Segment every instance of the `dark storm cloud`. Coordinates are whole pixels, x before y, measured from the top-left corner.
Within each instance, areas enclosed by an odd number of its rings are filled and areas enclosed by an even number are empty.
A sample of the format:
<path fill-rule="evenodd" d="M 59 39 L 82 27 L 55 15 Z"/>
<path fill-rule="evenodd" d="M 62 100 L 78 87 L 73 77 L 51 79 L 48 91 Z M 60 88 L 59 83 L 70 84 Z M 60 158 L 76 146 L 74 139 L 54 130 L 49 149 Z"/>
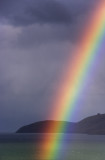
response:
<path fill-rule="evenodd" d="M 34 0 L 36 1 L 32 0 L 28 1 L 28 0 L 15 1 L 11 0 L 9 1 L 3 0 L 5 1 L 0 1 L 0 13 L 1 17 L 5 18 L 6 19 L 12 23 L 16 25 L 26 25 L 36 23 L 36 22 L 41 23 L 67 23 L 71 22 L 71 18 L 70 14 L 68 10 L 62 2 L 58 2 L 57 0 Z"/>
<path fill-rule="evenodd" d="M 8 22 L 18 26 L 24 25 L 28 25 L 36 23 L 44 24 L 42 23 L 59 24 L 69 24 L 73 22 L 77 16 L 83 15 L 87 12 L 91 10 L 89 9 L 92 8 L 96 2 L 95 0 L 91 1 L 79 0 L 80 1 L 74 0 L 76 1 L 70 0 L 72 1 L 64 0 L 66 1 L 60 0 L 29 0 L 8 0 L 1 0 L 0 3 L 0 16 L 2 21 L 4 22 Z"/>
<path fill-rule="evenodd" d="M 38 3 L 35 4 L 35 6 L 28 9 L 30 16 L 31 18 L 32 16 L 33 21 L 45 23 L 67 23 L 71 22 L 71 17 L 69 12 L 67 8 L 61 3 L 54 0 L 51 1 L 47 0 L 41 1 L 43 0 L 39 0 Z"/>
<path fill-rule="evenodd" d="M 17 43 L 16 44 L 15 47 L 20 47 L 24 48 L 31 47 L 34 45 L 39 45 L 47 43 L 54 41 L 70 41 L 73 43 L 77 41 L 80 39 L 82 30 L 84 29 L 84 25 L 86 24 L 88 19 L 88 15 L 92 9 L 96 1 L 92 1 L 78 0 L 80 1 L 73 0 L 67 1 L 69 0 L 62 1 L 64 0 L 29 0 L 17 0 L 19 1 L 13 0 L 8 1 L 6 0 L 2 1 L 2 0 L 0 2 L 0 10 L 1 20 L 3 23 L 13 25 L 18 28 L 19 31 L 16 38 L 15 37 L 16 42 L 13 40 L 11 44 Z M 7 45 L 7 41 L 9 41 L 5 39 L 5 41 L 0 38 L 1 39 L 1 43 L 0 45 Z M 16 30 L 14 27 L 13 30 L 10 25 L 7 27 L 11 29 L 8 29 L 8 33 L 15 29 Z M 18 27 L 21 27 L 20 30 Z"/>

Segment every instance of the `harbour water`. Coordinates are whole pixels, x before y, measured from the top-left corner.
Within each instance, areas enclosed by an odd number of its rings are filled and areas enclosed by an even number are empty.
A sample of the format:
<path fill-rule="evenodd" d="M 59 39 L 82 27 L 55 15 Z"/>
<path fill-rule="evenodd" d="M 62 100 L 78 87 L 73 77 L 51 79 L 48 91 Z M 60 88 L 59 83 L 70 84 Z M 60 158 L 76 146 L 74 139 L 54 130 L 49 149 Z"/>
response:
<path fill-rule="evenodd" d="M 0 134 L 0 160 L 103 160 L 105 159 L 105 137 L 104 135 L 98 136 L 100 135 L 95 135 L 75 134 L 62 134 L 62 136 L 57 136 L 57 134 Z M 44 155 L 43 157 L 42 155 L 40 159 L 40 155 L 42 154 L 43 146 L 42 144 L 43 140 L 47 142 L 49 138 L 53 138 L 59 137 L 56 143 L 61 143 L 60 146 L 59 153 L 56 159 L 54 159 L 54 156 L 52 156 L 52 159 L 45 159 Z M 47 152 L 49 148 L 46 147 L 46 151 L 44 152 Z M 63 141 L 62 139 L 61 137 L 63 137 Z"/>

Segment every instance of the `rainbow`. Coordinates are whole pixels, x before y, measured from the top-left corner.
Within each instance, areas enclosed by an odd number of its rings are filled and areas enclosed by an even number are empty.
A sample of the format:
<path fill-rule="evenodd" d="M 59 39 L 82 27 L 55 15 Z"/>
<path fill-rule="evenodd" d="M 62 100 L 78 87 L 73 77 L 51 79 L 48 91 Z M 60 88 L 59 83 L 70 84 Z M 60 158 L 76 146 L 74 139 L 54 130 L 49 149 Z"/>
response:
<path fill-rule="evenodd" d="M 65 69 L 66 73 L 63 73 L 62 80 L 59 86 L 59 88 L 54 100 L 54 102 L 52 105 L 53 111 L 51 114 L 51 118 L 61 120 L 62 118 L 66 120 L 70 117 L 74 109 L 77 105 L 79 96 L 80 96 L 81 92 L 83 89 L 86 81 L 91 70 L 92 64 L 94 63 L 95 59 L 99 54 L 99 50 L 102 42 L 103 41 L 103 37 L 105 33 L 105 1 L 103 0 L 104 1 L 100 1 L 94 10 L 93 13 L 88 21 L 86 28 L 83 34 L 79 44 L 79 49 L 75 51 L 74 56 L 73 54 L 72 59 L 71 61 L 71 57 L 67 64 L 67 68 Z M 57 135 L 55 139 L 50 139 L 50 137 L 48 142 L 44 141 L 43 143 L 44 147 L 48 147 L 49 149 L 46 153 L 44 149 L 44 152 L 42 155 L 44 160 L 49 160 L 53 159 L 56 160 L 59 155 L 59 150 L 61 146 L 60 147 L 61 144 L 57 142 Z M 54 126 L 48 127 L 47 131 L 57 131 L 55 132 L 64 131 L 65 129 L 65 123 L 62 123 L 59 127 L 58 125 Z"/>

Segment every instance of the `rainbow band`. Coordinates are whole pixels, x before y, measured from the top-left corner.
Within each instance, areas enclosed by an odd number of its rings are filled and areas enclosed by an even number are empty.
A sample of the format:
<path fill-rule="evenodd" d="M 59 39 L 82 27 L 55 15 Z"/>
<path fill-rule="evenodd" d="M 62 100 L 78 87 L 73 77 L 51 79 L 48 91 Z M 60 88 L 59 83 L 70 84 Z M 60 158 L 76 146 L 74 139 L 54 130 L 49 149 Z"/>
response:
<path fill-rule="evenodd" d="M 53 119 L 57 119 L 61 120 L 62 118 L 64 119 L 68 119 L 71 115 L 77 103 L 78 98 L 81 93 L 83 89 L 84 84 L 91 69 L 91 67 L 99 51 L 98 51 L 102 42 L 104 34 L 105 34 L 105 2 L 104 0 L 100 2 L 99 3 L 95 10 L 93 15 L 92 15 L 91 19 L 88 23 L 88 27 L 87 28 L 83 34 L 83 38 L 80 42 L 80 49 L 74 53 L 74 55 L 72 61 L 70 60 L 67 66 L 66 75 L 64 72 L 62 80 L 63 83 L 61 83 L 58 90 L 59 90 L 54 101 L 55 102 L 52 107 L 53 107 L 53 114 L 51 114 L 51 118 Z M 46 152 L 42 154 L 43 158 L 43 159 L 48 160 L 52 160 L 50 159 L 56 160 L 59 152 L 58 153 L 61 143 L 60 145 L 57 141 L 59 135 L 54 139 L 49 139 L 49 142 L 44 142 L 45 147 L 49 144 L 49 152 L 48 149 L 46 154 Z M 65 129 L 65 123 L 62 123 L 60 126 L 56 125 L 57 126 L 52 126 L 47 129 L 48 133 L 51 129 L 51 131 L 57 131 L 55 132 L 64 131 Z"/>

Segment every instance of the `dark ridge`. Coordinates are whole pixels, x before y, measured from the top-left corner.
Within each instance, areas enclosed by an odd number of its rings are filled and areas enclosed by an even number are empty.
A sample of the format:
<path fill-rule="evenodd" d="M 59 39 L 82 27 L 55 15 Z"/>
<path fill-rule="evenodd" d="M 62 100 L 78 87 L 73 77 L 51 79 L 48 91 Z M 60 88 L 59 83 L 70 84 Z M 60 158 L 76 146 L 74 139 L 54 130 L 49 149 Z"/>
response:
<path fill-rule="evenodd" d="M 16 133 L 73 133 L 90 134 L 105 135 L 105 114 L 99 114 L 89 117 L 86 118 L 76 123 L 63 121 L 57 121 L 49 120 L 36 122 L 32 124 L 24 126 L 17 130 Z M 59 130 L 58 128 L 58 130 L 54 129 L 54 126 L 58 126 L 62 125 L 63 122 L 64 124 L 64 128 L 63 130 Z"/>

